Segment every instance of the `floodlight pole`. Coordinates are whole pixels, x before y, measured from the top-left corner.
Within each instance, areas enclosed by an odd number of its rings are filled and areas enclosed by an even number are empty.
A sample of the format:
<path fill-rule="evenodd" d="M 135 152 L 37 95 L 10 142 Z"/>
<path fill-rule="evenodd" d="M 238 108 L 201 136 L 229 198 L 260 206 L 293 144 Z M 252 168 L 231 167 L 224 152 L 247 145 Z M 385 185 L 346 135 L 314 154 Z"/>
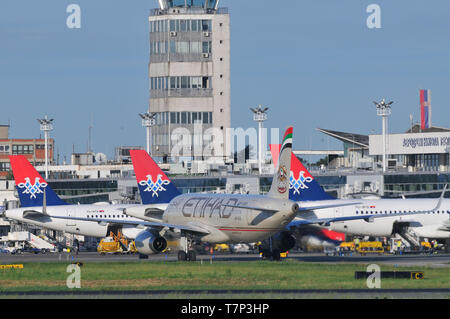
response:
<path fill-rule="evenodd" d="M 377 108 L 377 115 L 382 117 L 382 138 L 383 142 L 382 144 L 383 150 L 382 154 L 383 158 L 383 172 L 386 172 L 386 157 L 387 149 L 386 151 L 387 142 L 387 138 L 388 134 L 387 130 L 388 122 L 388 118 L 391 114 L 391 109 L 390 105 L 394 102 L 385 103 L 385 99 L 383 99 L 380 103 L 374 102 Z"/>
<path fill-rule="evenodd" d="M 146 137 L 147 147 L 146 147 L 148 155 L 152 156 L 152 150 L 150 146 L 151 128 L 153 126 L 156 124 L 156 113 L 151 113 L 147 112 L 147 113 L 140 114 L 142 113 L 138 113 L 142 120 L 142 126 L 146 128 Z"/>
<path fill-rule="evenodd" d="M 258 163 L 259 173 L 261 176 L 262 172 L 262 159 L 263 155 L 262 144 L 262 136 L 263 122 L 268 119 L 267 118 L 267 113 L 268 108 L 262 109 L 261 105 L 259 105 L 258 108 L 254 109 L 250 108 L 254 114 L 253 117 L 254 121 L 258 122 Z"/>
<path fill-rule="evenodd" d="M 45 178 L 48 179 L 48 142 L 49 132 L 53 130 L 53 124 L 52 126 L 53 119 L 48 119 L 47 114 L 44 119 L 37 119 L 40 124 L 40 131 L 44 131 L 45 145 Z"/>

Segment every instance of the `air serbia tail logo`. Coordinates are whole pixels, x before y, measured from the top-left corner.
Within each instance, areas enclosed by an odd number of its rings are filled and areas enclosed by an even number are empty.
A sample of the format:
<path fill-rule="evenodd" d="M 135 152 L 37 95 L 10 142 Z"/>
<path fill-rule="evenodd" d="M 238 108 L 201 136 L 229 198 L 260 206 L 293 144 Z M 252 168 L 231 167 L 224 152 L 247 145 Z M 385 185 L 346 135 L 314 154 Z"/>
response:
<path fill-rule="evenodd" d="M 304 176 L 305 172 L 304 171 L 300 171 L 299 178 L 295 179 L 293 171 L 291 171 L 290 178 L 290 189 L 293 189 L 293 194 L 300 194 L 300 190 L 307 189 L 308 189 L 307 183 L 309 183 L 313 181 L 313 177 L 306 177 Z"/>
<path fill-rule="evenodd" d="M 141 180 L 138 184 L 146 188 L 142 191 L 147 192 L 151 192 L 153 198 L 153 196 L 157 196 L 158 197 L 159 192 L 164 191 L 167 189 L 162 186 L 170 184 L 170 180 L 163 180 L 161 174 L 158 174 L 155 182 L 153 182 L 152 177 L 151 175 L 147 175 L 147 180 Z"/>
<path fill-rule="evenodd" d="M 289 189 L 289 199 L 296 201 L 330 200 L 335 198 L 326 193 L 313 177 L 303 165 L 297 157 L 292 153 L 291 164 L 290 182 Z M 274 144 L 270 144 L 270 148 L 272 153 L 272 157 L 274 160 L 274 165 L 276 166 L 280 148 L 280 145 Z"/>
<path fill-rule="evenodd" d="M 22 193 L 23 194 L 30 194 L 30 199 L 36 199 L 36 194 L 43 194 L 43 192 L 40 187 L 44 188 L 48 186 L 48 184 L 44 182 L 41 183 L 39 177 L 36 177 L 35 180 L 34 184 L 31 184 L 30 179 L 29 177 L 25 177 L 25 183 L 20 183 L 17 185 L 19 188 L 24 189 Z"/>
<path fill-rule="evenodd" d="M 164 173 L 148 154 L 145 150 L 130 150 L 130 153 L 142 202 L 142 204 L 151 204 L 168 203 L 175 197 L 181 194 L 178 190 Z"/>
<path fill-rule="evenodd" d="M 45 195 L 46 205 L 50 206 L 61 205 L 66 205 L 67 203 L 60 199 L 56 193 L 51 188 L 48 184 L 23 155 L 13 155 L 9 156 L 12 170 L 15 180 L 21 206 L 22 207 L 36 207 L 43 206 L 44 202 L 44 191 Z"/>

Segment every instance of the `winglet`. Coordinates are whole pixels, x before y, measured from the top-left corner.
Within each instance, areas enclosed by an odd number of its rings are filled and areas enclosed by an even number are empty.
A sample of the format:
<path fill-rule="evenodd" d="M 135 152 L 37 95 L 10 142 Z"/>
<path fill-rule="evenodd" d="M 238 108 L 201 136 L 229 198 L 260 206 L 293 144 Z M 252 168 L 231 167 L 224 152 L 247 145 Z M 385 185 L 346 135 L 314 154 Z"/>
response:
<path fill-rule="evenodd" d="M 145 150 L 130 150 L 130 153 L 142 202 L 143 205 L 152 204 L 169 203 L 173 198 L 181 194 L 179 190 L 177 189 L 166 175 L 148 154 Z"/>
<path fill-rule="evenodd" d="M 438 202 L 435 208 L 431 210 L 434 211 L 439 210 L 443 200 L 445 196 L 446 191 L 448 184 L 445 184 L 444 188 L 442 192 Z"/>
<path fill-rule="evenodd" d="M 11 155 L 9 157 L 20 201 L 21 207 L 28 207 L 43 206 L 45 200 L 45 206 L 67 205 L 67 203 L 60 199 L 47 183 L 26 158 L 24 155 Z"/>

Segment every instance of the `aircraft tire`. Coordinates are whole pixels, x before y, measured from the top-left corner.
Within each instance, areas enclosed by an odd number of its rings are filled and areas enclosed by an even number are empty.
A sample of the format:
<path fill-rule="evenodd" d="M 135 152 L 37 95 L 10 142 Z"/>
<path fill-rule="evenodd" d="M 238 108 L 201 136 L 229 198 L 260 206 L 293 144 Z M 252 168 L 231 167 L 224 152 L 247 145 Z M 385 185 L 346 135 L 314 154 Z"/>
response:
<path fill-rule="evenodd" d="M 179 252 L 178 250 L 178 261 L 186 261 L 187 259 L 187 255 L 185 251 L 180 250 Z"/>
<path fill-rule="evenodd" d="M 271 260 L 276 261 L 282 260 L 281 259 L 280 252 L 277 250 L 273 250 L 271 258 Z"/>
<path fill-rule="evenodd" d="M 190 250 L 187 255 L 187 259 L 190 261 L 196 261 L 196 252 L 194 250 Z"/>

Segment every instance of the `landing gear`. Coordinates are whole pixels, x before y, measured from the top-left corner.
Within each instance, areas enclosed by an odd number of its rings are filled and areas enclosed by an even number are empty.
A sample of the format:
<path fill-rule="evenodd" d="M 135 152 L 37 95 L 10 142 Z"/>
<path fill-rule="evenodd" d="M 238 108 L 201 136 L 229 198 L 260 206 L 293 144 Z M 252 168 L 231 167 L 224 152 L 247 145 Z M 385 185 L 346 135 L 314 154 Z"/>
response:
<path fill-rule="evenodd" d="M 267 259 L 273 261 L 280 261 L 281 259 L 280 250 L 274 247 L 272 240 L 272 238 L 271 236 L 268 240 L 268 245 L 265 247 L 260 247 L 260 253 L 262 254 L 262 258 L 265 259 Z"/>
<path fill-rule="evenodd" d="M 182 250 L 178 251 L 178 261 L 196 261 L 196 254 L 195 250 L 192 249 L 193 245 L 193 241 L 192 238 L 182 234 L 182 236 L 180 240 L 180 245 L 182 246 Z"/>
<path fill-rule="evenodd" d="M 188 260 L 191 261 L 196 261 L 196 252 L 193 250 L 189 250 L 188 253 Z"/>
<path fill-rule="evenodd" d="M 262 253 L 262 258 L 265 259 L 275 261 L 279 261 L 281 260 L 281 256 L 279 251 L 275 249 L 275 250 L 272 251 L 268 250 L 264 250 L 260 253 Z"/>
<path fill-rule="evenodd" d="M 186 261 L 187 259 L 187 255 L 185 251 L 180 250 L 179 252 L 178 250 L 178 261 Z"/>
<path fill-rule="evenodd" d="M 196 261 L 196 252 L 193 250 L 189 250 L 186 254 L 186 252 L 181 250 L 179 251 L 178 252 L 178 261 Z"/>

